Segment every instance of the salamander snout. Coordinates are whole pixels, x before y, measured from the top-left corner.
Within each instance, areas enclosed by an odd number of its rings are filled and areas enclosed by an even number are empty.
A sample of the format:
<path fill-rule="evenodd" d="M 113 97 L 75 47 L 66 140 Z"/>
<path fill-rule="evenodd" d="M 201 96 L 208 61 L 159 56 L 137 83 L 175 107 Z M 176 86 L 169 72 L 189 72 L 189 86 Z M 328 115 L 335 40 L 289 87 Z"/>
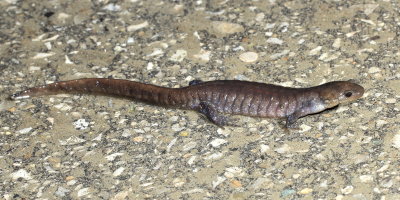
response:
<path fill-rule="evenodd" d="M 339 103 L 344 103 L 353 101 L 358 99 L 362 97 L 364 93 L 364 88 L 361 86 L 353 82 L 345 81 L 343 82 L 339 82 L 339 93 L 338 91 L 339 96 L 338 97 Z"/>
<path fill-rule="evenodd" d="M 325 108 L 330 108 L 342 103 L 352 102 L 353 101 L 358 99 L 362 97 L 364 93 L 364 88 L 361 86 L 357 84 L 352 81 L 336 81 L 332 82 L 329 82 L 322 85 L 318 87 L 320 96 L 324 103 Z"/>

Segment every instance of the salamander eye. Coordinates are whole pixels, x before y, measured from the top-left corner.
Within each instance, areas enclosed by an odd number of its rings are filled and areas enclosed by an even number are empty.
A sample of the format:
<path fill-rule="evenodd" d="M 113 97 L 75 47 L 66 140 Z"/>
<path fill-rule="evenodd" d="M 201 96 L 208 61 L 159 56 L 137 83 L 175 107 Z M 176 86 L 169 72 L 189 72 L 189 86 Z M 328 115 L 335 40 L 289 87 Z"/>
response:
<path fill-rule="evenodd" d="M 345 97 L 349 98 L 350 97 L 354 94 L 353 93 L 352 91 L 345 91 L 344 93 Z"/>

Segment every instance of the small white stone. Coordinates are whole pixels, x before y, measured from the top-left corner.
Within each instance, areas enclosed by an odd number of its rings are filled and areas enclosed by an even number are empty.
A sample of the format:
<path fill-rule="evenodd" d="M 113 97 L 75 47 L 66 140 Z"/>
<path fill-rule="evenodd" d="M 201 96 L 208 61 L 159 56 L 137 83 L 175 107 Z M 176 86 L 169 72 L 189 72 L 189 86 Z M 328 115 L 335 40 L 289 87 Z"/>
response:
<path fill-rule="evenodd" d="M 169 60 L 176 62 L 180 62 L 184 60 L 185 59 L 187 55 L 187 51 L 182 49 L 178 49 L 180 50 L 177 50 L 175 54 L 173 54 Z"/>
<path fill-rule="evenodd" d="M 29 128 L 25 128 L 18 131 L 18 133 L 23 134 L 29 133 L 33 128 L 31 127 L 27 127 Z"/>
<path fill-rule="evenodd" d="M 113 161 L 117 156 L 121 156 L 125 154 L 123 153 L 115 153 L 110 155 L 109 155 L 105 157 L 108 161 Z"/>
<path fill-rule="evenodd" d="M 84 130 L 88 128 L 89 124 L 89 122 L 88 122 L 84 119 L 79 119 L 75 121 L 74 120 L 73 124 L 75 128 L 75 129 L 80 130 Z"/>
<path fill-rule="evenodd" d="M 257 61 L 258 57 L 258 54 L 254 52 L 244 52 L 246 53 L 242 53 L 239 57 L 239 58 L 241 61 L 249 63 Z"/>
<path fill-rule="evenodd" d="M 79 138 L 75 136 L 72 136 L 70 137 L 65 140 L 59 140 L 60 144 L 63 145 L 74 145 L 86 142 L 86 140 Z"/>
<path fill-rule="evenodd" d="M 132 32 L 142 29 L 148 26 L 150 24 L 146 21 L 144 22 L 139 24 L 133 25 L 131 25 L 127 27 L 127 31 Z"/>
<path fill-rule="evenodd" d="M 213 23 L 212 21 L 212 26 L 214 29 L 216 31 L 223 34 L 232 34 L 237 32 L 241 32 L 244 31 L 244 27 L 239 24 L 232 23 L 219 21 L 214 21 Z"/>
<path fill-rule="evenodd" d="M 398 133 L 394 136 L 392 140 L 393 146 L 394 147 L 398 149 L 400 149 L 400 131 L 398 131 Z M 383 171 L 382 169 L 381 171 Z"/>
<path fill-rule="evenodd" d="M 227 141 L 223 139 L 219 138 L 218 138 L 214 139 L 214 140 L 210 142 L 210 145 L 214 147 L 215 148 L 217 148 L 221 145 L 227 143 Z"/>
<path fill-rule="evenodd" d="M 364 13 L 367 15 L 369 15 L 380 5 L 378 4 L 363 4 L 363 6 L 365 9 L 364 8 Z"/>
<path fill-rule="evenodd" d="M 199 53 L 198 54 L 194 54 L 193 57 L 202 61 L 207 62 L 210 60 L 211 52 L 212 51 L 208 51 L 201 49 Z"/>
<path fill-rule="evenodd" d="M 273 34 L 273 32 L 265 32 L 265 36 L 271 37 Z"/>
<path fill-rule="evenodd" d="M 385 100 L 385 103 L 391 104 L 396 103 L 396 99 L 394 98 L 389 98 Z"/>
<path fill-rule="evenodd" d="M 65 55 L 65 64 L 75 64 L 69 59 L 68 55 Z"/>
<path fill-rule="evenodd" d="M 268 145 L 262 144 L 260 146 L 260 152 L 262 153 L 266 153 L 269 149 L 270 151 L 270 147 Z"/>
<path fill-rule="evenodd" d="M 176 143 L 177 139 L 178 138 L 175 138 L 172 140 L 171 141 L 167 146 L 167 152 L 170 152 L 171 149 L 174 144 Z"/>
<path fill-rule="evenodd" d="M 290 148 L 288 144 L 284 144 L 280 147 L 275 149 L 276 152 L 282 154 L 287 152 L 290 151 Z"/>
<path fill-rule="evenodd" d="M 90 192 L 89 193 L 89 188 L 83 188 L 81 189 L 77 192 L 77 196 L 80 197 L 88 195 Z"/>
<path fill-rule="evenodd" d="M 311 50 L 310 49 L 309 55 L 311 56 L 319 54 L 322 48 L 322 46 L 319 46 L 315 48 Z"/>
<path fill-rule="evenodd" d="M 182 127 L 178 124 L 174 124 L 174 126 L 173 124 L 171 128 L 173 128 L 171 129 L 177 132 L 181 131 L 182 130 L 186 128 L 184 127 Z"/>
<path fill-rule="evenodd" d="M 303 124 L 301 125 L 300 126 L 301 131 L 300 129 L 301 134 L 303 132 L 309 131 L 311 128 L 310 126 Z"/>
<path fill-rule="evenodd" d="M 341 38 L 336 38 L 333 43 L 332 46 L 337 49 L 338 48 L 340 48 L 341 44 Z"/>
<path fill-rule="evenodd" d="M 389 122 L 386 122 L 388 121 L 383 120 L 378 120 L 377 119 L 376 124 L 377 127 L 381 127 Z"/>
<path fill-rule="evenodd" d="M 353 186 L 346 186 L 345 188 L 341 189 L 341 192 L 344 194 L 350 194 L 353 190 L 354 189 Z"/>
<path fill-rule="evenodd" d="M 117 5 L 113 3 L 111 3 L 103 7 L 104 10 L 113 11 L 117 11 L 121 10 L 121 6 Z"/>
<path fill-rule="evenodd" d="M 162 49 L 158 48 L 154 48 L 152 53 L 151 53 L 147 55 L 145 55 L 149 57 L 156 56 L 164 54 L 164 51 Z"/>
<path fill-rule="evenodd" d="M 175 187 L 180 187 L 184 185 L 185 183 L 186 182 L 182 179 L 180 178 L 176 178 L 172 181 Z"/>
<path fill-rule="evenodd" d="M 32 58 L 34 59 L 38 59 L 45 58 L 55 55 L 55 53 L 53 52 L 49 52 L 51 53 L 38 53 Z"/>
<path fill-rule="evenodd" d="M 353 32 L 347 33 L 346 36 L 347 37 L 349 38 L 353 36 L 360 31 L 355 31 Z"/>
<path fill-rule="evenodd" d="M 203 159 L 208 160 L 215 160 L 221 158 L 223 155 L 223 153 L 219 152 L 212 154 L 205 158 Z"/>
<path fill-rule="evenodd" d="M 371 175 L 362 175 L 359 177 L 362 183 L 369 183 L 373 181 L 373 176 Z"/>
<path fill-rule="evenodd" d="M 24 169 L 19 169 L 19 170 L 11 174 L 11 178 L 14 180 L 16 180 L 20 178 L 27 180 L 31 180 L 32 178 L 29 172 L 28 172 Z"/>
<path fill-rule="evenodd" d="M 345 111 L 349 110 L 349 107 L 347 106 L 340 106 L 336 111 L 336 113 L 344 112 Z"/>
<path fill-rule="evenodd" d="M 196 158 L 196 156 L 192 156 L 192 158 L 191 156 L 187 162 L 189 165 L 192 165 L 194 162 Z"/>
<path fill-rule="evenodd" d="M 290 51 L 291 50 L 283 50 L 282 52 L 276 53 L 271 55 L 270 58 L 273 60 L 277 59 L 288 54 Z"/>
<path fill-rule="evenodd" d="M 119 168 L 113 172 L 113 176 L 116 177 L 121 175 L 125 169 L 124 167 L 121 167 Z"/>
<path fill-rule="evenodd" d="M 269 38 L 269 40 L 268 38 L 266 42 L 269 43 L 276 44 L 280 45 L 283 44 L 283 41 L 277 38 Z"/>
<path fill-rule="evenodd" d="M 368 73 L 376 73 L 381 71 L 380 68 L 376 67 L 371 67 L 370 69 L 369 67 Z"/>
<path fill-rule="evenodd" d="M 188 151 L 196 147 L 197 145 L 197 143 L 193 141 L 192 141 L 188 143 L 183 146 L 182 149 L 184 151 Z"/>
<path fill-rule="evenodd" d="M 217 180 L 213 181 L 212 182 L 212 186 L 214 190 L 218 185 L 219 185 L 227 179 L 224 177 L 217 177 Z"/>
<path fill-rule="evenodd" d="M 135 41 L 133 37 L 129 37 L 127 40 L 127 44 L 133 44 Z"/>
<path fill-rule="evenodd" d="M 263 13 L 258 13 L 255 18 L 256 21 L 258 22 L 262 22 L 265 16 L 265 14 Z"/>

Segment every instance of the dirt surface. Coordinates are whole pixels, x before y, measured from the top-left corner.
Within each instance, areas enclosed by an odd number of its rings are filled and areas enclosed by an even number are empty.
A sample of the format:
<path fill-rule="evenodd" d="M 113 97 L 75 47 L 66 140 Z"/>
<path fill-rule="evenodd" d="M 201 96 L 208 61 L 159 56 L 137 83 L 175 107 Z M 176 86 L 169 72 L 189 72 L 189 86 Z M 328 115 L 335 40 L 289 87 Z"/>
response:
<path fill-rule="evenodd" d="M 400 113 L 399 4 L 395 1 L 318 1 L 228 1 L 161 1 L 157 0 L 99 1 L 78 0 L 28 1 L 0 0 L 0 199 L 268 199 L 400 199 Z M 127 79 L 171 87 L 185 86 L 192 80 L 240 79 L 297 87 L 313 86 L 329 81 L 354 79 L 366 89 L 364 97 L 355 102 L 315 115 L 305 117 L 299 120 L 300 130 L 284 131 L 284 120 L 237 117 L 239 127 L 218 128 L 194 112 L 162 108 L 118 98 L 86 95 L 59 95 L 12 101 L 7 99 L 10 94 L 25 88 L 53 82 L 87 77 L 106 77 Z"/>

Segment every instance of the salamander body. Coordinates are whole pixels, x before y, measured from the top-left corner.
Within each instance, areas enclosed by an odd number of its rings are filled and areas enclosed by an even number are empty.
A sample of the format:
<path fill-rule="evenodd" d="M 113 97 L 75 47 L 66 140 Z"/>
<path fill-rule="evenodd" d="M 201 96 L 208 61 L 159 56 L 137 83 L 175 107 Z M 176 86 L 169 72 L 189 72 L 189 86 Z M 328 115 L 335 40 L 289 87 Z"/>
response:
<path fill-rule="evenodd" d="M 32 88 L 11 95 L 10 99 L 20 99 L 43 95 L 47 95 L 65 93 L 74 93 L 112 95 L 130 98 L 160 106 L 177 108 L 182 109 L 194 110 L 203 114 L 213 123 L 220 126 L 229 125 L 229 121 L 225 114 L 243 115 L 256 117 L 279 118 L 286 118 L 286 126 L 289 128 L 293 127 L 298 118 L 311 114 L 320 112 L 326 109 L 331 108 L 339 104 L 353 101 L 362 97 L 364 91 L 363 87 L 351 81 L 339 81 L 329 82 L 318 86 L 307 88 L 292 88 L 262 83 L 233 80 L 223 80 L 204 82 L 197 80 L 191 81 L 188 86 L 180 88 L 169 88 L 132 81 L 117 79 L 87 78 L 59 82 Z"/>

